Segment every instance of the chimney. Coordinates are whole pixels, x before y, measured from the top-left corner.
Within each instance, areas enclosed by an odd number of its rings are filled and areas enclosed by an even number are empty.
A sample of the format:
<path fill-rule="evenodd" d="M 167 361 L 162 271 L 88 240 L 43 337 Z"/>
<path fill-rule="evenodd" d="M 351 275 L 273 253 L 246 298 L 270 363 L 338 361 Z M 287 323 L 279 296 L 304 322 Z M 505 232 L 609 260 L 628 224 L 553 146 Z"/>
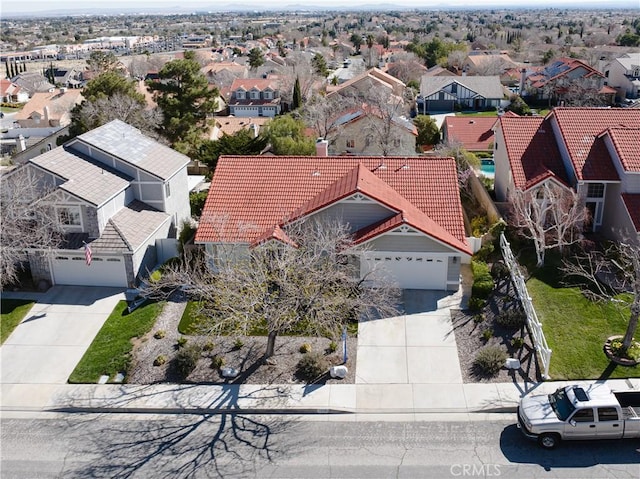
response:
<path fill-rule="evenodd" d="M 48 106 L 44 106 L 43 111 L 44 122 L 47 123 L 48 123 L 49 119 L 49 108 Z"/>
<path fill-rule="evenodd" d="M 519 88 L 519 94 L 521 97 L 524 90 L 526 77 L 526 70 L 524 67 L 521 71 L 521 76 Z"/>
<path fill-rule="evenodd" d="M 249 128 L 253 138 L 257 138 L 259 134 L 259 127 L 257 124 L 253 123 L 251 123 Z"/>
<path fill-rule="evenodd" d="M 326 157 L 329 156 L 328 153 L 328 141 L 322 138 L 318 138 L 316 142 L 316 156 L 322 157 Z"/>
<path fill-rule="evenodd" d="M 17 143 L 18 152 L 21 152 L 26 150 L 26 144 L 25 137 L 21 134 L 18 136 Z"/>

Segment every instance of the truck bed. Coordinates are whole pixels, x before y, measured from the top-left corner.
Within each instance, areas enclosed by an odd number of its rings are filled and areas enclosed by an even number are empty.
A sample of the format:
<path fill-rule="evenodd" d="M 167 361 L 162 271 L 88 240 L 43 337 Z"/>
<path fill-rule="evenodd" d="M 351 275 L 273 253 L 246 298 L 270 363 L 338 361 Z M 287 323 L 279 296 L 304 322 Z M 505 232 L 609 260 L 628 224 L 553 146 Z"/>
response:
<path fill-rule="evenodd" d="M 619 403 L 623 411 L 625 419 L 634 418 L 640 418 L 640 392 L 631 391 L 629 392 L 615 392 L 614 394 Z"/>

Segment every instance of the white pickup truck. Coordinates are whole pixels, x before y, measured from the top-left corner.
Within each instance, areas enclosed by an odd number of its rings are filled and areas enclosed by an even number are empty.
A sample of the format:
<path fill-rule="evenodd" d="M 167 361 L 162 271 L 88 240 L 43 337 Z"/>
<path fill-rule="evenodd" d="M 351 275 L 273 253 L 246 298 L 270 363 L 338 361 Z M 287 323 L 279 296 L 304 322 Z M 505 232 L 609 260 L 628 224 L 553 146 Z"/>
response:
<path fill-rule="evenodd" d="M 604 384 L 593 384 L 589 386 L 579 386 L 575 385 L 563 387 L 548 395 L 528 395 L 522 398 L 518 410 L 518 426 L 527 438 L 535 440 L 543 447 L 549 449 L 555 448 L 561 440 L 578 440 L 640 438 L 640 391 L 614 392 Z"/>

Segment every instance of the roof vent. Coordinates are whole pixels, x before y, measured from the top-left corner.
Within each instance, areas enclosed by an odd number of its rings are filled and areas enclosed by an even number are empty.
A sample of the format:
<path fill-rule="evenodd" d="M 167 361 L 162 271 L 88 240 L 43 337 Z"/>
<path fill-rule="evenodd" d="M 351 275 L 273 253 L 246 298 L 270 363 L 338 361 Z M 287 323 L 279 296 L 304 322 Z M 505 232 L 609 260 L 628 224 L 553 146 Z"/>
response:
<path fill-rule="evenodd" d="M 321 175 L 321 174 L 318 170 L 314 170 L 312 173 L 312 176 L 317 177 Z"/>
<path fill-rule="evenodd" d="M 475 120 L 472 119 L 470 120 L 469 121 L 470 124 L 475 124 Z"/>

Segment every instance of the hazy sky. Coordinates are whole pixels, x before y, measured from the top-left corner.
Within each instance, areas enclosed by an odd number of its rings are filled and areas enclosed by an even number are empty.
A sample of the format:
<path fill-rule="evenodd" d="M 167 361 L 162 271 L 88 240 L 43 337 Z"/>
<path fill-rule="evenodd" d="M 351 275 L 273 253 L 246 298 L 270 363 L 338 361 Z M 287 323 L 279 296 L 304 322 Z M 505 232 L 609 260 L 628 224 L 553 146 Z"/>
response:
<path fill-rule="evenodd" d="M 64 9 L 81 9 L 85 11 L 89 8 L 96 7 L 102 10 L 106 9 L 115 10 L 122 8 L 139 10 L 165 8 L 176 6 L 182 10 L 191 8 L 205 10 L 226 5 L 263 5 L 268 4 L 271 9 L 275 8 L 279 5 L 300 5 L 345 6 L 345 2 L 341 0 L 281 0 L 266 3 L 265 0 L 104 0 L 19 0 L 15 1 L 1 0 L 0 12 L 8 13 L 27 12 L 32 13 Z M 602 8 L 606 8 L 608 2 L 602 2 L 579 0 L 522 0 L 518 3 L 511 0 L 433 0 L 429 1 L 421 0 L 351 0 L 348 5 L 373 5 L 381 3 L 416 7 L 439 6 L 443 8 L 467 6 L 477 8 L 484 6 L 503 6 L 508 7 L 529 5 L 539 7 L 568 6 L 566 5 L 584 6 L 588 4 Z M 624 1 L 629 5 L 634 6 L 634 0 Z M 640 5 L 636 0 L 635 5 Z"/>

